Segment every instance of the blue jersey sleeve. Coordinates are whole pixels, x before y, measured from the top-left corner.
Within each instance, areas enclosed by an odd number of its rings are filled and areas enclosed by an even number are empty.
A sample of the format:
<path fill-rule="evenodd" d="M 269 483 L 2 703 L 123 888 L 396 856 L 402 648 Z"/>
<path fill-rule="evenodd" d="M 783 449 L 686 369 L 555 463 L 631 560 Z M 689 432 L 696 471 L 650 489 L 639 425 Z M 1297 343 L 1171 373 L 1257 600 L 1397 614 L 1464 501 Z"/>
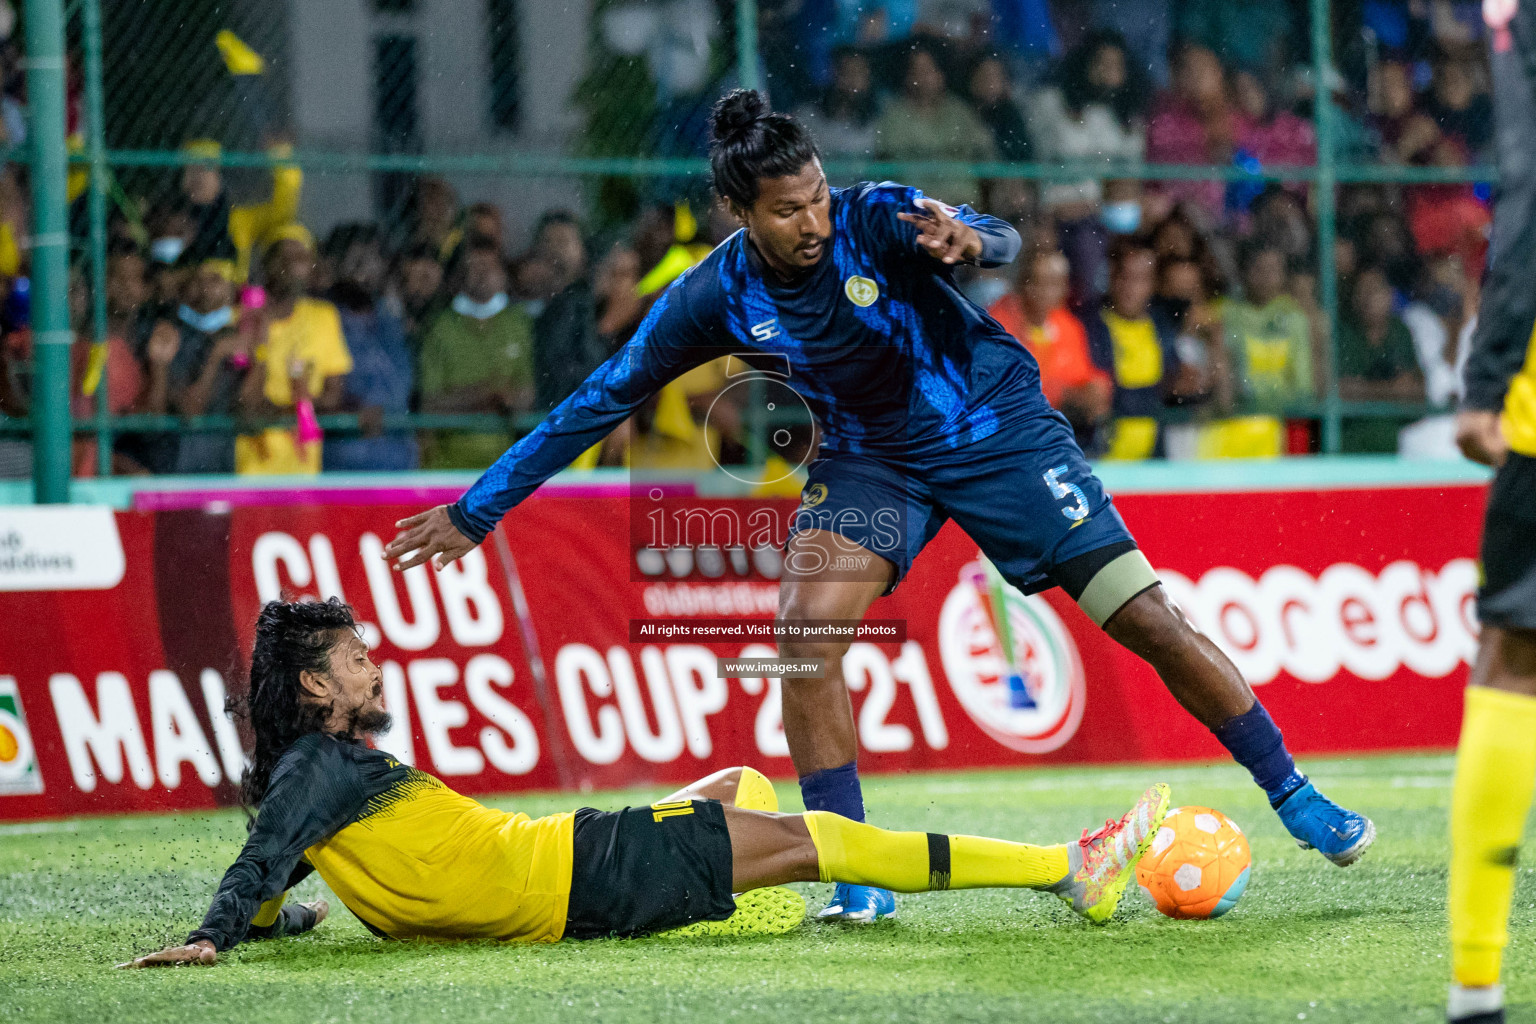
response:
<path fill-rule="evenodd" d="M 666 383 L 688 370 L 722 354 L 718 346 L 710 348 L 708 336 L 690 313 L 684 288 L 692 273 L 676 280 L 654 304 L 631 340 L 593 373 L 534 430 L 506 451 L 447 512 L 458 530 L 479 544 L 495 527 L 502 517 L 544 482 L 606 436 Z"/>
<path fill-rule="evenodd" d="M 864 192 L 865 226 L 887 247 L 914 254 L 920 253 L 917 244 L 918 230 L 916 226 L 897 217 L 900 212 L 921 213 L 926 211 L 916 200 L 927 198 L 920 189 L 891 182 L 868 187 Z M 1010 263 L 1016 258 L 1022 243 L 1018 232 L 1006 222 L 978 212 L 966 205 L 955 207 L 943 204 L 949 215 L 975 229 L 982 240 L 982 251 L 977 263 L 984 267 L 996 267 Z"/>

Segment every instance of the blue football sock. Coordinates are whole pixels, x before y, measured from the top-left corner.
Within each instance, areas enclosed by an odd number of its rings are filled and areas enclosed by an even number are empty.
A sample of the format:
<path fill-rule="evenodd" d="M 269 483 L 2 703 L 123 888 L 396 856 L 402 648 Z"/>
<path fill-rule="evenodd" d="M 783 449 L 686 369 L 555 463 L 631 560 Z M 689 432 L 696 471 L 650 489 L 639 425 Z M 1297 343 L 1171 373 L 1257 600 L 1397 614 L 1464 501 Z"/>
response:
<path fill-rule="evenodd" d="M 807 811 L 826 811 L 860 822 L 865 820 L 861 789 L 858 777 L 856 760 L 843 765 L 811 773 L 799 779 L 804 804 Z"/>
<path fill-rule="evenodd" d="M 1257 701 L 1248 712 L 1230 719 L 1214 730 L 1214 734 L 1237 762 L 1250 771 L 1255 781 L 1266 793 L 1273 807 L 1278 807 L 1288 796 L 1306 783 L 1306 777 L 1297 770 L 1292 757 L 1285 747 L 1282 735 L 1262 704 Z"/>

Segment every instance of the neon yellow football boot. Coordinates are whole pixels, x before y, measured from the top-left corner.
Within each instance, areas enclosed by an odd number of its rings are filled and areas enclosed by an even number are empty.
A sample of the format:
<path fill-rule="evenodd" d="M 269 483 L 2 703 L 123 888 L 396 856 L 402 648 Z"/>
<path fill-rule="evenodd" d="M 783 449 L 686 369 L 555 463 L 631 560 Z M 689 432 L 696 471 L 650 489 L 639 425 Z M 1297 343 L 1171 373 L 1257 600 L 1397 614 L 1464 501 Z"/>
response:
<path fill-rule="evenodd" d="M 799 894 L 784 887 L 769 887 L 735 895 L 737 911 L 724 921 L 701 921 L 661 933 L 658 937 L 681 938 L 720 936 L 772 935 L 790 932 L 805 919 L 805 899 Z M 779 804 L 774 786 L 763 774 L 743 765 L 733 803 L 738 809 L 771 812 L 778 812 Z"/>
<path fill-rule="evenodd" d="M 1092 833 L 1085 829 L 1081 838 L 1068 846 L 1069 871 L 1065 879 L 1049 888 L 1091 923 L 1101 925 L 1110 921 L 1139 860 L 1145 853 L 1169 809 L 1171 798 L 1170 786 L 1158 782 L 1145 791 L 1133 807 L 1118 821 L 1107 821 L 1103 827 Z"/>
<path fill-rule="evenodd" d="M 687 938 L 702 937 L 775 935 L 791 932 L 805 920 L 805 900 L 798 892 L 782 887 L 767 887 L 735 895 L 736 910 L 729 918 L 716 921 L 701 921 L 657 934 L 663 938 Z"/>

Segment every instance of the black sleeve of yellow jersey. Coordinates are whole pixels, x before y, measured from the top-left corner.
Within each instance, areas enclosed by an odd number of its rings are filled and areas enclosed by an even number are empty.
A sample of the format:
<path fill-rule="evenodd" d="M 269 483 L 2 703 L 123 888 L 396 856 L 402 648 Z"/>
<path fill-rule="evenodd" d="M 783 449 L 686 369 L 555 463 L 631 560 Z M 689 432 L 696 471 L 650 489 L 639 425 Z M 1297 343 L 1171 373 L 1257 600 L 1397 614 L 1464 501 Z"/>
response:
<path fill-rule="evenodd" d="M 1514 20 L 1512 46 L 1504 50 L 1495 45 L 1489 59 L 1494 95 L 1497 159 L 1500 177 L 1494 203 L 1494 222 L 1478 320 L 1465 370 L 1464 409 L 1496 411 L 1502 407 L 1509 384 L 1526 359 L 1536 321 L 1536 290 L 1530 283 L 1536 268 L 1536 133 L 1530 129 L 1536 121 L 1536 10 L 1521 9 Z"/>
<path fill-rule="evenodd" d="M 222 952 L 245 939 L 251 921 L 261 904 L 282 892 L 307 873 L 299 865 L 305 849 L 332 834 L 356 817 L 370 797 L 354 759 L 348 755 L 347 745 L 327 736 L 312 735 L 301 738 L 283 756 L 274 772 L 248 840 L 234 864 L 226 871 L 201 926 L 189 935 L 188 943 L 207 938 Z"/>

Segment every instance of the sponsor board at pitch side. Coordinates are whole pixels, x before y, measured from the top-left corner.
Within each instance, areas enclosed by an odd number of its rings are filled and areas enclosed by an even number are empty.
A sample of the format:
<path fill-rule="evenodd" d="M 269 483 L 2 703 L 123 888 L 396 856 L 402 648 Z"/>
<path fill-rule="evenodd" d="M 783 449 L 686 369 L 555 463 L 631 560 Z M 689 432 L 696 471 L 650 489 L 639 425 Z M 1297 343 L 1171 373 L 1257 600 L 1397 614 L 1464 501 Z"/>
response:
<path fill-rule="evenodd" d="M 718 656 L 772 656 L 773 648 L 628 643 L 627 620 L 652 614 L 649 583 L 612 586 L 629 558 L 622 507 L 552 499 L 529 504 L 526 528 L 513 538 L 547 684 L 535 672 L 495 548 L 482 548 L 447 572 L 390 573 L 376 525 L 397 509 L 237 509 L 228 541 L 230 645 L 176 654 L 193 617 L 158 618 L 157 587 L 187 599 L 188 578 L 148 562 L 155 514 L 119 513 L 116 525 L 135 568 L 113 589 L 42 596 L 0 593 L 0 616 L 30 616 L 27 633 L 0 629 L 0 680 L 15 679 L 15 708 L 49 791 L 0 799 L 0 816 L 211 806 L 239 776 L 242 754 L 236 731 L 220 710 L 262 600 L 340 595 L 354 602 L 377 651 L 395 727 L 379 744 L 469 793 L 687 780 L 725 763 L 754 763 L 776 775 L 791 772 L 776 680 L 715 678 Z M 969 538 L 953 527 L 938 538 L 880 614 L 908 619 L 912 636 L 902 645 L 854 643 L 844 663 L 863 760 L 875 771 L 912 771 L 1041 763 L 1216 756 L 1204 729 L 1163 713 L 1171 700 L 1155 675 L 1110 641 L 1059 594 L 1003 596 L 1014 662 L 1005 665 L 988 604 L 966 575 L 979 552 Z M 1386 749 L 1453 744 L 1457 719 L 1448 712 L 1475 648 L 1474 568 L 1451 543 L 1430 543 L 1465 526 L 1458 518 L 1392 547 L 1390 560 L 1367 548 L 1287 546 L 1287 563 L 1237 550 L 1161 566 L 1172 596 L 1260 684 L 1301 751 Z M 707 581 L 702 571 L 664 585 L 730 589 L 737 612 L 771 616 L 766 578 Z M 567 781 L 557 776 L 555 758 L 563 748 L 571 770 Z M 15 740 L 12 772 L 23 777 L 22 740 Z M 1385 710 L 1368 720 L 1348 712 L 1363 705 Z M 719 614 L 718 602 L 702 601 L 693 611 Z M 1009 670 L 1025 677 L 1023 700 Z"/>
<path fill-rule="evenodd" d="M 1326 683 L 1344 672 L 1366 680 L 1386 679 L 1403 667 L 1425 678 L 1442 678 L 1475 659 L 1479 629 L 1475 618 L 1476 564 L 1465 558 L 1451 560 L 1436 571 L 1407 560 L 1393 561 L 1376 574 L 1353 563 L 1334 563 L 1316 577 L 1292 565 L 1274 565 L 1255 578 L 1232 566 L 1215 566 L 1193 581 L 1176 571 L 1158 570 L 1170 597 L 1234 662 L 1252 686 L 1271 683 L 1283 672 L 1304 683 Z M 1017 668 L 1033 698 L 1020 708 L 1011 700 L 996 630 L 974 586 L 966 581 L 967 567 L 940 607 L 937 641 L 946 678 L 961 707 L 992 740 L 1021 753 L 1040 754 L 1059 749 L 1074 736 L 1083 718 L 1086 686 L 1082 661 L 1070 631 L 1044 598 L 1004 587 Z"/>
<path fill-rule="evenodd" d="M 127 565 L 113 510 L 107 506 L 0 506 L 0 592 L 26 592 L 112 589 L 121 582 Z"/>

